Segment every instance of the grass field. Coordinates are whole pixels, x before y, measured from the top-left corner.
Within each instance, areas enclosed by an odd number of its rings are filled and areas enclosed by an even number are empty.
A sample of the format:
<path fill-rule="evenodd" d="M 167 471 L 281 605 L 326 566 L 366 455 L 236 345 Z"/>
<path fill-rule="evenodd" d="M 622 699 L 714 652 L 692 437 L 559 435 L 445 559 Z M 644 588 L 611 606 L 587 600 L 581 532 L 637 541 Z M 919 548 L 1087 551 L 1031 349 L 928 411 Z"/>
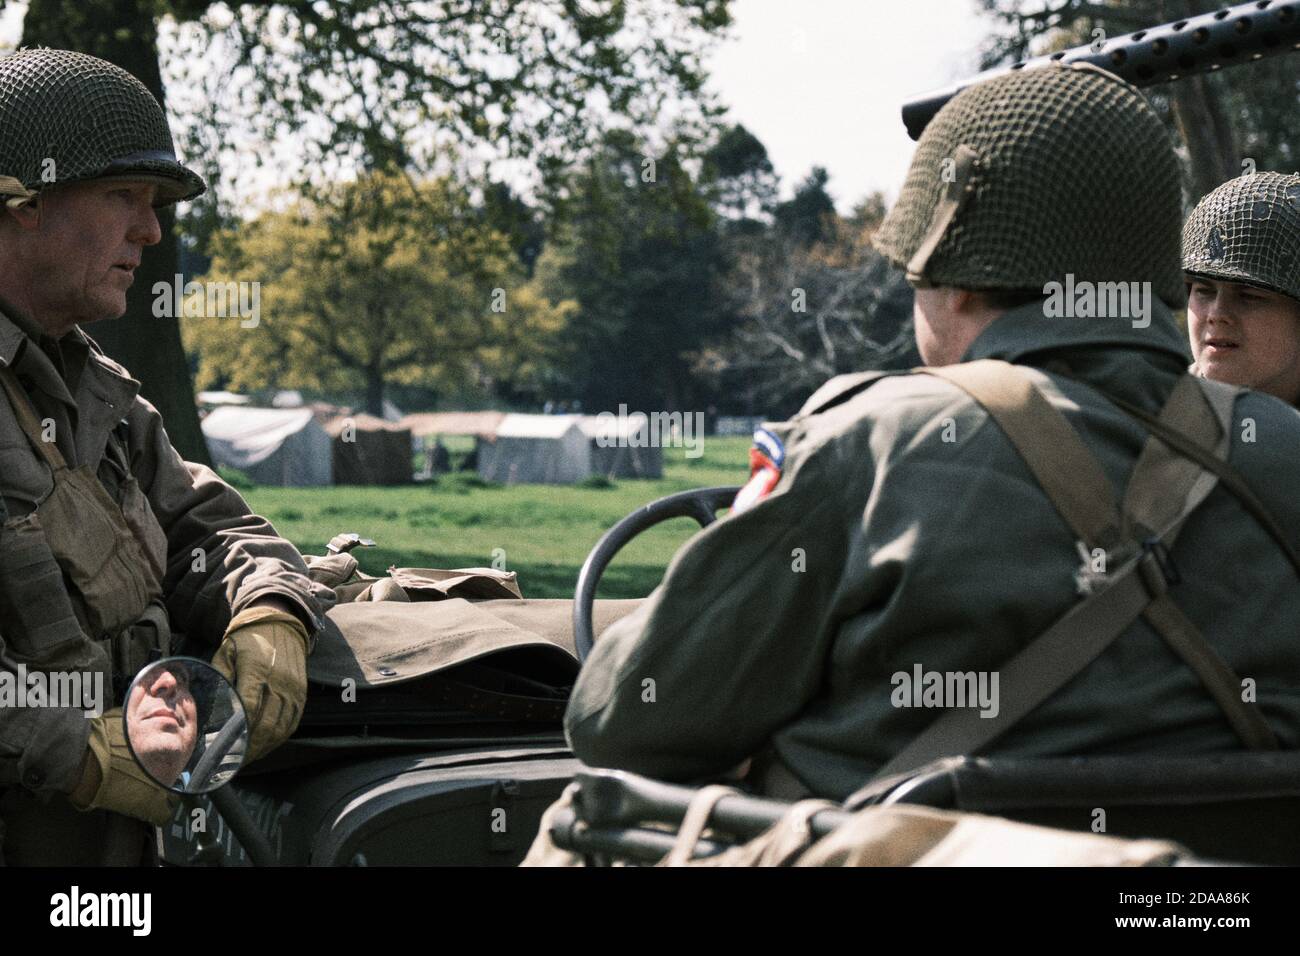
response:
<path fill-rule="evenodd" d="M 304 553 L 323 555 L 325 543 L 338 532 L 355 532 L 377 541 L 377 547 L 353 550 L 364 572 L 381 575 L 389 565 L 444 568 L 491 566 L 495 549 L 503 549 L 506 569 L 517 571 L 525 597 L 572 597 L 579 567 L 600 536 L 626 514 L 666 494 L 704 486 L 742 484 L 747 476 L 748 437 L 705 438 L 702 457 L 689 459 L 682 448 L 664 449 L 664 477 L 660 480 L 623 480 L 606 489 L 540 485 L 480 486 L 476 476 L 444 476 L 435 483 L 396 488 L 343 486 L 315 489 L 260 487 L 241 489 L 251 506 Z M 642 597 L 657 585 L 671 556 L 698 528 L 691 519 L 674 519 L 644 533 L 619 554 L 602 579 L 600 597 Z"/>

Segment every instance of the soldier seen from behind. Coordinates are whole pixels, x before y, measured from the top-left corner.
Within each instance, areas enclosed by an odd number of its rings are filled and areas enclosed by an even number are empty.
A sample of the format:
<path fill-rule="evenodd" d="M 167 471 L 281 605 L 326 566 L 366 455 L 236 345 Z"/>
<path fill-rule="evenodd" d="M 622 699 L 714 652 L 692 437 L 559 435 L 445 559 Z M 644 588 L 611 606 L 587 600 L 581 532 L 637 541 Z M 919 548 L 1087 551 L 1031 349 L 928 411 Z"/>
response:
<path fill-rule="evenodd" d="M 1145 98 L 1126 82 L 1094 68 L 1056 66 L 1014 72 L 969 88 L 948 102 L 924 131 L 900 196 L 874 241 L 915 285 L 915 334 L 926 371 L 843 375 L 824 385 L 792 420 L 760 429 L 752 456 L 753 474 L 731 515 L 701 532 L 674 557 L 663 584 L 641 608 L 601 636 L 577 681 L 565 721 L 573 750 L 586 763 L 681 782 L 743 770 L 768 795 L 845 798 L 877 774 L 903 772 L 942 755 L 1198 754 L 1295 745 L 1300 739 L 1300 586 L 1299 417 L 1273 399 L 1189 376 L 1187 347 L 1170 310 L 1182 306 L 1180 171 L 1173 143 Z"/>

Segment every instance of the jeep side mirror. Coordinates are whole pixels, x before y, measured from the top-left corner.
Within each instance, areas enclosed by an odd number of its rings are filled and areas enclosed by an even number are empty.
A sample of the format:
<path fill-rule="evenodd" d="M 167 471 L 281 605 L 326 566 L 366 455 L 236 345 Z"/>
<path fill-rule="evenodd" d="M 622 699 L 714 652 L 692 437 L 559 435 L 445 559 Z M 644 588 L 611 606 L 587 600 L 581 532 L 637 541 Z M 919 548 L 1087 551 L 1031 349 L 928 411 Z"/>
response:
<path fill-rule="evenodd" d="M 219 789 L 233 777 L 244 762 L 249 734 L 243 703 L 225 677 L 208 663 L 192 657 L 168 657 L 147 666 L 134 678 L 127 692 L 124 717 L 127 740 L 134 759 L 157 784 L 176 794 L 204 794 Z"/>

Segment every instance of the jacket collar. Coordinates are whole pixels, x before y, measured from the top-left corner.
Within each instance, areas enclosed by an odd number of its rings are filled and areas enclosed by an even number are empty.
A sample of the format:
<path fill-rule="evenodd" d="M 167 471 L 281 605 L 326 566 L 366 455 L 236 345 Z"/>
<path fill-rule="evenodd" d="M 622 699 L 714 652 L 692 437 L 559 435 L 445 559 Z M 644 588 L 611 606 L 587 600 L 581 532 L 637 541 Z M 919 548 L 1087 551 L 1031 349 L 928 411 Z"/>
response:
<path fill-rule="evenodd" d="M 0 300 L 0 362 L 7 367 L 12 367 L 24 340 L 31 337 L 31 325 L 27 319 L 19 317 L 19 313 Z"/>
<path fill-rule="evenodd" d="M 75 363 L 73 382 L 79 378 L 88 353 L 84 335 L 77 328 L 68 334 L 68 343 L 50 338 L 31 318 L 6 303 L 0 302 L 0 358 L 38 389 L 67 405 L 75 408 L 76 402 L 64 377 L 70 363 Z M 46 349 L 57 350 L 59 364 L 64 366 L 63 374 L 48 353 Z"/>
<path fill-rule="evenodd" d="M 1049 317 L 1043 314 L 1043 302 L 1036 302 L 1010 310 L 997 319 L 977 337 L 964 356 L 963 361 L 994 358 L 1016 363 L 1035 353 L 1063 349 L 1097 346 L 1154 351 L 1178 359 L 1184 368 L 1191 360 L 1189 346 L 1167 306 L 1153 295 L 1149 325 L 1142 327 L 1131 318 L 1075 318 Z"/>
<path fill-rule="evenodd" d="M 11 307 L 0 302 L 0 361 L 11 368 L 17 359 L 36 387 L 65 404 L 76 435 L 76 452 L 80 463 L 97 462 L 103 454 L 108 434 L 118 422 L 126 417 L 139 391 L 140 383 L 129 376 L 121 366 L 104 356 L 96 344 L 79 328 L 74 328 L 57 342 L 67 371 L 75 385 L 75 396 L 39 343 L 45 334 L 34 322 Z M 23 351 L 24 340 L 29 346 Z"/>

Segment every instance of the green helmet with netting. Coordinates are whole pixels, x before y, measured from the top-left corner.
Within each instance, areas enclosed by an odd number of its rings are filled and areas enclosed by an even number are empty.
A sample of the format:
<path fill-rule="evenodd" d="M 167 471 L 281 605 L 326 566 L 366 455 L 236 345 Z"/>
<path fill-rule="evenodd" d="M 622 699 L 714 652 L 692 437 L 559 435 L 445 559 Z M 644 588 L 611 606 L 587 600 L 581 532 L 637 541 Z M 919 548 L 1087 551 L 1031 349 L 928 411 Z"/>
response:
<path fill-rule="evenodd" d="M 0 194 L 10 206 L 26 202 L 53 185 L 108 177 L 142 179 L 158 184 L 156 207 L 194 198 L 206 190 L 202 178 L 178 161 L 163 108 L 140 80 L 119 67 L 96 57 L 65 50 L 25 49 L 0 59 Z"/>
<path fill-rule="evenodd" d="M 922 134 L 900 196 L 873 239 L 876 248 L 920 286 L 947 286 L 977 290 L 1036 290 L 1073 274 L 1077 281 L 1150 281 L 1153 292 L 1173 308 L 1183 304 L 1185 293 L 1179 257 L 1182 214 L 1181 173 L 1173 142 L 1153 109 L 1136 89 L 1116 76 L 1092 66 L 1054 66 L 1007 73 L 963 90 L 941 109 Z"/>
<path fill-rule="evenodd" d="M 1300 300 L 1300 174 L 1259 172 L 1231 179 L 1205 196 L 1189 217 L 1183 231 L 1183 268 L 1189 275 L 1257 286 Z"/>

